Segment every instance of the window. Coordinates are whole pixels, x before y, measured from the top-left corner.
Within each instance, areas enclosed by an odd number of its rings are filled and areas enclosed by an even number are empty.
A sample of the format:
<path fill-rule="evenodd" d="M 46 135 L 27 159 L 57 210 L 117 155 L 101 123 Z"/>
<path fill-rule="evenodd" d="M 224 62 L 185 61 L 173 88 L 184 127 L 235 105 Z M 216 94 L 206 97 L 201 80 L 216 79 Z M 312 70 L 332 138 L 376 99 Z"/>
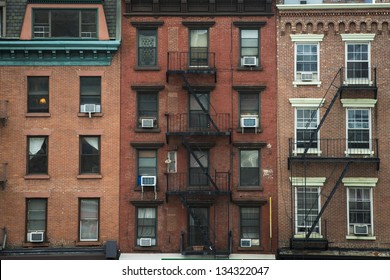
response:
<path fill-rule="evenodd" d="M 209 152 L 210 151 L 206 150 L 199 151 L 193 151 L 190 155 L 190 162 L 189 167 L 190 165 L 189 176 L 189 182 L 190 186 L 207 186 L 209 185 L 209 181 L 207 176 L 209 164 Z"/>
<path fill-rule="evenodd" d="M 189 96 L 190 101 L 189 108 L 190 113 L 189 116 L 189 127 L 192 128 L 200 130 L 204 129 L 208 129 L 210 127 L 209 118 L 210 118 L 209 113 L 209 94 L 207 93 L 199 93 L 201 92 L 195 94 L 191 94 Z"/>
<path fill-rule="evenodd" d="M 27 219 L 26 217 L 27 227 L 26 229 L 27 233 L 27 241 L 30 242 L 33 238 L 30 237 L 30 233 L 34 232 L 44 232 L 43 240 L 47 239 L 46 238 L 47 220 L 47 199 L 43 198 L 30 198 L 26 200 L 27 206 Z"/>
<path fill-rule="evenodd" d="M 169 151 L 168 154 L 167 161 L 166 159 L 167 167 L 167 172 L 170 173 L 176 173 L 177 171 L 177 152 L 175 151 Z"/>
<path fill-rule="evenodd" d="M 137 175 L 139 179 L 139 181 L 141 176 L 157 176 L 157 151 L 155 150 L 138 150 L 138 168 Z M 141 185 L 140 180 L 137 185 Z"/>
<path fill-rule="evenodd" d="M 207 245 L 207 240 L 209 240 L 209 208 L 203 207 L 190 207 L 188 211 L 189 225 L 188 236 L 189 244 L 187 244 L 191 246 L 196 245 Z"/>
<path fill-rule="evenodd" d="M 372 234 L 373 231 L 372 226 L 372 188 L 354 188 L 352 187 L 347 189 L 348 193 L 348 229 L 349 235 L 365 235 Z"/>
<path fill-rule="evenodd" d="M 196 67 L 203 67 L 208 66 L 208 29 L 191 29 L 189 30 L 190 36 L 190 41 L 189 46 L 190 44 L 189 57 L 189 66 Z"/>
<path fill-rule="evenodd" d="M 257 29 L 241 29 L 240 32 L 240 49 L 241 65 L 244 66 L 259 66 L 259 58 L 260 60 L 259 51 L 259 30 Z"/>
<path fill-rule="evenodd" d="M 49 112 L 49 77 L 28 77 L 28 113 L 45 113 Z"/>
<path fill-rule="evenodd" d="M 80 136 L 80 174 L 100 174 L 100 136 Z"/>
<path fill-rule="evenodd" d="M 27 170 L 27 174 L 48 174 L 48 136 L 42 136 L 38 137 L 34 136 L 28 136 L 28 149 Z"/>
<path fill-rule="evenodd" d="M 101 77 L 80 77 L 80 112 L 101 112 Z"/>
<path fill-rule="evenodd" d="M 320 202 L 320 187 L 307 187 L 295 187 L 295 234 L 306 234 L 312 226 L 319 212 Z M 313 232 L 320 233 L 320 220 L 315 227 Z"/>
<path fill-rule="evenodd" d="M 94 9 L 84 9 L 80 10 L 74 9 L 33 9 L 33 38 L 82 38 L 84 39 L 97 38 L 97 11 Z"/>
<path fill-rule="evenodd" d="M 157 66 L 157 29 L 138 29 L 138 66 L 141 67 L 148 67 Z"/>
<path fill-rule="evenodd" d="M 79 227 L 80 225 L 79 237 L 80 241 L 97 241 L 99 237 L 99 199 L 91 198 L 86 199 L 79 199 Z"/>
<path fill-rule="evenodd" d="M 310 153 L 312 150 L 309 149 L 314 149 L 315 153 L 318 148 L 319 140 L 318 136 L 319 132 L 313 135 L 319 123 L 319 110 L 316 108 L 296 108 L 295 113 L 295 139 L 296 137 L 295 146 L 295 151 L 303 152 L 305 148 L 309 148 L 308 152 Z M 312 140 L 310 144 L 311 137 Z"/>
<path fill-rule="evenodd" d="M 137 210 L 137 233 L 136 238 L 137 246 L 145 246 L 142 241 L 150 241 L 150 246 L 156 246 L 157 240 L 157 209 L 152 207 L 144 208 L 139 207 Z"/>
<path fill-rule="evenodd" d="M 241 127 L 245 126 L 246 127 L 259 127 L 259 119 L 260 115 L 259 111 L 260 105 L 259 94 L 251 93 L 240 93 L 239 96 L 239 100 L 240 120 L 241 118 L 240 125 Z"/>
<path fill-rule="evenodd" d="M 346 73 L 347 83 L 352 84 L 367 84 L 370 80 L 370 63 L 369 59 L 370 49 L 370 45 L 367 43 L 346 43 L 346 53 L 347 58 L 346 63 Z"/>
<path fill-rule="evenodd" d="M 319 57 L 318 53 L 319 45 L 318 43 L 295 43 L 295 81 L 304 83 L 307 82 L 319 81 L 319 72 L 318 68 L 319 62 Z"/>
<path fill-rule="evenodd" d="M 370 137 L 371 133 L 371 122 L 370 118 L 371 114 L 371 109 L 347 109 L 347 134 L 348 154 L 355 153 L 360 153 L 365 150 L 366 151 L 371 151 L 371 141 Z"/>
<path fill-rule="evenodd" d="M 240 238 L 243 239 L 250 239 L 251 241 L 251 246 L 259 246 L 260 244 L 260 234 L 261 230 L 260 221 L 261 219 L 260 212 L 261 214 L 260 207 L 240 207 Z"/>
<path fill-rule="evenodd" d="M 157 127 L 158 109 L 158 93 L 146 92 L 138 92 L 137 96 L 138 108 L 138 127 L 141 128 L 153 128 Z"/>
<path fill-rule="evenodd" d="M 240 150 L 240 186 L 248 187 L 249 186 L 260 186 L 260 165 L 259 150 Z"/>

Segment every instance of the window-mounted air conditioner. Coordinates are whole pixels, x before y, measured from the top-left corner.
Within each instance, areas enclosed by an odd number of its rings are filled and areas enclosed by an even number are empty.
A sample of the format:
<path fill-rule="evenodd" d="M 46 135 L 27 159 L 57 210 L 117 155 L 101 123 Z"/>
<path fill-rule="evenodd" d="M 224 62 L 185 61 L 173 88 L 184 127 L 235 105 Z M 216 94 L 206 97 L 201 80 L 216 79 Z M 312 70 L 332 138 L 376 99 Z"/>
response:
<path fill-rule="evenodd" d="M 141 118 L 141 127 L 144 128 L 153 128 L 154 126 L 155 119 L 151 118 Z"/>
<path fill-rule="evenodd" d="M 313 72 L 301 72 L 301 80 L 304 81 L 312 81 L 313 79 Z"/>
<path fill-rule="evenodd" d="M 252 245 L 251 239 L 241 239 L 240 242 L 240 247 L 251 247 Z"/>
<path fill-rule="evenodd" d="M 355 225 L 353 226 L 354 234 L 357 235 L 367 235 L 368 233 L 368 225 Z"/>
<path fill-rule="evenodd" d="M 140 243 L 139 245 L 143 247 L 148 247 L 152 246 L 152 239 L 150 238 L 140 238 Z"/>
<path fill-rule="evenodd" d="M 242 65 L 245 66 L 257 66 L 257 57 L 251 56 L 244 56 L 242 59 Z"/>
<path fill-rule="evenodd" d="M 43 242 L 44 240 L 44 232 L 42 231 L 35 231 L 37 232 L 32 232 L 28 233 L 27 237 L 27 241 L 30 242 Z"/>
<path fill-rule="evenodd" d="M 100 112 L 100 106 L 95 104 L 83 104 L 85 105 L 81 105 L 80 111 L 83 113 L 93 113 Z"/>
<path fill-rule="evenodd" d="M 156 186 L 156 176 L 141 176 L 140 181 L 141 188 L 142 187 L 149 186 L 153 187 Z"/>
<path fill-rule="evenodd" d="M 257 116 L 241 116 L 241 127 L 246 128 L 257 128 L 259 124 L 259 120 Z"/>

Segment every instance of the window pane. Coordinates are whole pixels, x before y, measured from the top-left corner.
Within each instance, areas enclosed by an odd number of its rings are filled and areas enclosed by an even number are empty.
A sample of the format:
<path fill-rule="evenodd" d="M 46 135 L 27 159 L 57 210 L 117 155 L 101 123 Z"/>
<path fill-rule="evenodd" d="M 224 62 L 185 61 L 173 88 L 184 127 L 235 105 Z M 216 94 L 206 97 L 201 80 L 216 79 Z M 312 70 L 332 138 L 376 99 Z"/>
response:
<path fill-rule="evenodd" d="M 34 113 L 37 112 L 49 112 L 49 77 L 28 77 L 28 112 Z"/>
<path fill-rule="evenodd" d="M 240 222 L 241 230 L 240 232 L 241 238 L 258 239 L 260 238 L 260 208 L 256 207 L 241 207 L 240 210 Z"/>
<path fill-rule="evenodd" d="M 259 151 L 257 150 L 241 150 L 240 153 L 240 185 L 243 186 L 258 186 L 260 185 L 259 176 Z"/>
<path fill-rule="evenodd" d="M 157 152 L 154 150 L 139 150 L 138 153 L 138 176 L 156 176 L 157 174 Z"/>
<path fill-rule="evenodd" d="M 138 33 L 138 62 L 139 66 L 156 66 L 157 64 L 157 30 L 139 30 Z"/>
<path fill-rule="evenodd" d="M 51 13 L 51 37 L 80 37 L 79 23 L 80 19 L 79 20 L 80 15 L 79 11 L 67 10 L 52 10 Z"/>
<path fill-rule="evenodd" d="M 47 137 L 28 137 L 28 159 L 27 174 L 48 174 L 48 158 Z"/>
<path fill-rule="evenodd" d="M 91 104 L 92 104 L 96 105 L 96 109 L 95 107 L 96 112 L 100 112 L 101 98 L 101 77 L 80 77 L 80 105 Z M 84 112 L 82 109 L 80 111 Z"/>
<path fill-rule="evenodd" d="M 46 210 L 47 200 L 45 199 L 28 199 L 27 202 L 27 232 L 38 231 L 45 231 L 46 229 Z"/>
<path fill-rule="evenodd" d="M 94 241 L 98 240 L 98 225 L 99 219 L 98 215 L 99 211 L 99 199 L 81 199 L 80 202 L 80 241 Z"/>
<path fill-rule="evenodd" d="M 259 95 L 257 94 L 240 94 L 240 114 L 243 115 L 259 115 Z"/>
<path fill-rule="evenodd" d="M 146 117 L 152 117 L 157 119 L 158 115 L 158 94 L 156 93 L 138 93 L 138 114 L 139 118 Z"/>
<path fill-rule="evenodd" d="M 80 173 L 100 173 L 100 138 L 98 137 L 81 137 L 80 140 Z"/>
<path fill-rule="evenodd" d="M 319 212 L 319 187 L 296 187 L 296 233 L 306 233 L 312 226 Z M 318 222 L 313 231 L 319 233 L 319 224 Z"/>

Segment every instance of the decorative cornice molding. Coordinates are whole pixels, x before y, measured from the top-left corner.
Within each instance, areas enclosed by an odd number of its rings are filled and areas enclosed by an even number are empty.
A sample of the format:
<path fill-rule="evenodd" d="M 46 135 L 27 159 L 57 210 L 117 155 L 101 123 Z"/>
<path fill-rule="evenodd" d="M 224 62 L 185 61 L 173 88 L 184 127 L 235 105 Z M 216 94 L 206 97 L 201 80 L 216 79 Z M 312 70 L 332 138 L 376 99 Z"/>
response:
<path fill-rule="evenodd" d="M 324 34 L 291 34 L 290 36 L 292 41 L 295 42 L 319 42 L 323 40 Z"/>
<path fill-rule="evenodd" d="M 374 187 L 377 185 L 378 179 L 379 178 L 367 177 L 350 177 L 348 178 L 343 178 L 342 181 L 345 187 Z"/>

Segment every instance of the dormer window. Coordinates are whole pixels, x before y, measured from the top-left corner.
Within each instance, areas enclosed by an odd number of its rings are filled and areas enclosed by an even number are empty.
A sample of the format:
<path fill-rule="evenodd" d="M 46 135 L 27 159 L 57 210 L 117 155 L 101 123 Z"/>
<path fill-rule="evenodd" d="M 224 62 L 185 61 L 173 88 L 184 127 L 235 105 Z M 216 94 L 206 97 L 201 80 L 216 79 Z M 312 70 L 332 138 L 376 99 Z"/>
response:
<path fill-rule="evenodd" d="M 97 9 L 33 9 L 33 27 L 32 32 L 33 38 L 72 38 L 93 39 L 97 38 Z"/>

